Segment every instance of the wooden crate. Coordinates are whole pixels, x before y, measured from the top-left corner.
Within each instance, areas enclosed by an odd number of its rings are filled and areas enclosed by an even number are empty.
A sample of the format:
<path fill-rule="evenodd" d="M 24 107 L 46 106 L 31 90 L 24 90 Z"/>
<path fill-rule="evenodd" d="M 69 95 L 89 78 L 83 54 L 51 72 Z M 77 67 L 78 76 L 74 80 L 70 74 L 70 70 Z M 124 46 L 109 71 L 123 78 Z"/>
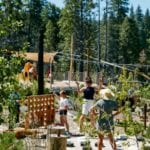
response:
<path fill-rule="evenodd" d="M 26 128 L 29 128 L 30 122 L 29 124 L 29 120 L 34 121 L 35 121 L 39 124 L 38 125 L 42 126 L 46 126 L 52 124 L 54 121 L 55 116 L 54 99 L 54 95 L 52 94 L 48 94 L 46 95 L 40 95 L 28 96 L 26 101 L 27 103 L 28 109 L 28 113 L 26 119 Z"/>

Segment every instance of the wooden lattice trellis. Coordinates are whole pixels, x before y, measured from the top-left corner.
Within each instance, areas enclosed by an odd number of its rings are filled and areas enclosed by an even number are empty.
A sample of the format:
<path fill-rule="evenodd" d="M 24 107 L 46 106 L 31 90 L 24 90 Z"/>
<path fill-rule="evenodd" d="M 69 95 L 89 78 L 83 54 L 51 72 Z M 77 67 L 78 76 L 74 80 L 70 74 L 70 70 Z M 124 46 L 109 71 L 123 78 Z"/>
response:
<path fill-rule="evenodd" d="M 28 96 L 26 102 L 27 100 L 28 112 L 26 119 L 26 128 L 29 128 L 29 117 L 31 120 L 32 121 L 36 120 L 38 123 L 38 125 L 42 126 L 46 126 L 52 124 L 54 121 L 55 116 L 54 99 L 54 95 L 52 94 L 49 94 L 45 95 L 40 95 L 32 96 Z"/>

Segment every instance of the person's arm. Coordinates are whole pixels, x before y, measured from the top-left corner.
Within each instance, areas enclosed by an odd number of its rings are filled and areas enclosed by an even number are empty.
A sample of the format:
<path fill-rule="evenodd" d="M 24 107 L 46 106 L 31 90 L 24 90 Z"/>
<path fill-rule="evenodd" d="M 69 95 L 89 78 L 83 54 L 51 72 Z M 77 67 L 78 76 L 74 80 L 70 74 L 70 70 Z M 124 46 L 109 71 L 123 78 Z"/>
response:
<path fill-rule="evenodd" d="M 68 110 L 68 105 L 65 105 L 65 110 Z"/>
<path fill-rule="evenodd" d="M 80 89 L 79 86 L 79 82 L 76 81 L 77 87 L 77 91 L 79 94 L 83 92 L 85 89 L 85 87 L 84 87 Z"/>
<path fill-rule="evenodd" d="M 99 79 L 99 83 L 98 90 L 100 91 L 102 89 L 103 85 L 103 78 L 101 78 Z"/>
<path fill-rule="evenodd" d="M 97 103 L 95 103 L 90 109 L 90 113 L 94 113 L 92 114 L 96 115 L 100 113 L 97 113 L 96 109 L 97 111 Z"/>
<path fill-rule="evenodd" d="M 113 116 L 115 116 L 121 113 L 122 109 L 122 108 L 119 107 L 117 102 L 115 102 L 114 105 L 114 111 L 116 108 L 116 110 L 113 114 Z"/>
<path fill-rule="evenodd" d="M 98 94 L 99 92 L 103 87 L 103 79 L 101 78 L 99 78 L 99 82 L 97 87 L 95 87 L 95 93 Z"/>
<path fill-rule="evenodd" d="M 56 99 L 60 99 L 60 96 L 55 93 L 53 93 Z"/>
<path fill-rule="evenodd" d="M 121 113 L 122 111 L 122 109 L 120 107 L 114 114 L 113 112 L 113 116 L 115 116 Z"/>
<path fill-rule="evenodd" d="M 65 101 L 65 107 L 64 105 L 65 110 L 68 110 L 69 106 L 68 108 L 69 103 L 67 98 Z"/>

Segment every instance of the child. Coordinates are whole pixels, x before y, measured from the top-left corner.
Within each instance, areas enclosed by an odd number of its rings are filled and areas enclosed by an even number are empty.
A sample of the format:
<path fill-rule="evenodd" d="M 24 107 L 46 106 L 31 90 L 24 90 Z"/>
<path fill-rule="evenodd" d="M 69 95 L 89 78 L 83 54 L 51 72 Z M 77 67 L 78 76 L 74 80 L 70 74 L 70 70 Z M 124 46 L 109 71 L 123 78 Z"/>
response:
<path fill-rule="evenodd" d="M 68 100 L 66 94 L 66 92 L 65 91 L 61 91 L 60 94 L 59 108 L 60 120 L 61 124 L 65 126 L 67 131 L 68 134 L 69 132 L 69 125 L 67 120 L 67 116 L 68 104 Z"/>

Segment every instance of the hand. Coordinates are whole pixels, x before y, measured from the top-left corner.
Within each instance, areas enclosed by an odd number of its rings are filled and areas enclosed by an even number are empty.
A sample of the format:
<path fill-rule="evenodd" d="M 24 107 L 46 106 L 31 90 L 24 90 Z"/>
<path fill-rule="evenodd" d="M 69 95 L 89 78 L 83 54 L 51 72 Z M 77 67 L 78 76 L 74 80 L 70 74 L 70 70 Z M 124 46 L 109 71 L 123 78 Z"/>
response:
<path fill-rule="evenodd" d="M 74 82 L 78 85 L 79 85 L 79 82 L 77 81 Z"/>

